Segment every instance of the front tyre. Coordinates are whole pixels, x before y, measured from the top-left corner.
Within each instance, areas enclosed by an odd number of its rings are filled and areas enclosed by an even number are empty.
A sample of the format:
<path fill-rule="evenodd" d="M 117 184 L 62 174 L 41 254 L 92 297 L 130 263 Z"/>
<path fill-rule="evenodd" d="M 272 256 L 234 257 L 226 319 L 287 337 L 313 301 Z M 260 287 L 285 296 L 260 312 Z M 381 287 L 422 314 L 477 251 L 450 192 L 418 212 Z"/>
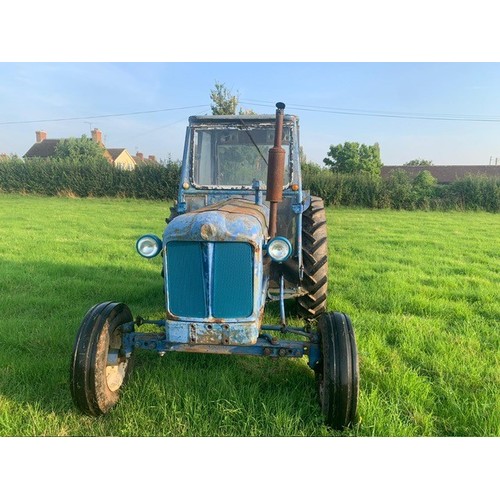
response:
<path fill-rule="evenodd" d="M 337 430 L 341 430 L 355 423 L 359 388 L 359 373 L 357 351 L 354 330 L 350 318 L 344 313 L 335 312 L 322 314 L 318 321 L 318 330 L 320 335 L 321 355 L 316 371 L 317 390 L 322 411 L 327 425 Z"/>
<path fill-rule="evenodd" d="M 70 387 L 73 400 L 77 408 L 84 413 L 93 416 L 97 416 L 107 413 L 119 400 L 121 388 L 126 382 L 132 370 L 133 356 L 126 358 L 123 351 L 122 334 L 122 328 L 124 324 L 133 322 L 133 318 L 128 306 L 122 303 L 106 302 L 94 306 L 86 314 L 79 329 L 74 346 L 70 374 Z"/>

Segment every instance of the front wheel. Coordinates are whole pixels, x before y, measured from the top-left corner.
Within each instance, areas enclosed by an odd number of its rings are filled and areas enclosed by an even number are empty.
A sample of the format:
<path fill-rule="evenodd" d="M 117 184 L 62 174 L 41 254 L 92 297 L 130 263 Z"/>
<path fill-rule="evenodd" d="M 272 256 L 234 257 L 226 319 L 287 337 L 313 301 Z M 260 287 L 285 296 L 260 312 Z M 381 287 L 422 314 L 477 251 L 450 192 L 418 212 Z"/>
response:
<path fill-rule="evenodd" d="M 318 321 L 318 329 L 320 336 L 321 353 L 320 360 L 316 369 L 316 377 L 318 394 L 322 411 L 324 415 L 326 424 L 337 430 L 341 430 L 355 423 L 359 388 L 359 373 L 357 351 L 354 330 L 350 318 L 346 314 L 335 312 L 322 314 Z"/>
<path fill-rule="evenodd" d="M 132 315 L 128 307 L 122 303 L 105 302 L 92 307 L 87 313 L 82 322 L 77 335 L 73 352 L 70 375 L 70 385 L 72 397 L 76 407 L 84 413 L 93 416 L 105 414 L 118 402 L 121 388 L 126 382 L 132 370 L 133 357 L 126 358 L 123 351 L 122 334 L 122 326 L 133 321 Z"/>

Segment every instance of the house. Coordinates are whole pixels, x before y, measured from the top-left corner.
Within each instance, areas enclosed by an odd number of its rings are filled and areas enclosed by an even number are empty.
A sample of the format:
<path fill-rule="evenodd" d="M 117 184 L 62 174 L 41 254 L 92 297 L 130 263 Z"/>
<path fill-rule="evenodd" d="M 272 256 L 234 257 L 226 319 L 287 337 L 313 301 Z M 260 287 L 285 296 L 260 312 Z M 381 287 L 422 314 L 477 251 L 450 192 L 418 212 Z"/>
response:
<path fill-rule="evenodd" d="M 103 146 L 103 156 L 114 166 L 125 169 L 132 170 L 137 164 L 125 148 L 106 148 L 102 139 L 102 132 L 96 128 L 91 131 L 91 140 Z M 56 148 L 59 143 L 62 139 L 48 139 L 46 131 L 36 131 L 36 143 L 25 153 L 24 158 L 46 158 L 54 156 Z"/>
<path fill-rule="evenodd" d="M 427 166 L 424 165 L 420 166 L 382 166 L 381 173 L 382 178 L 389 178 L 394 171 L 399 170 L 405 171 L 409 175 L 410 179 L 414 179 L 421 171 L 426 170 L 441 184 L 448 184 L 460 179 L 471 175 L 475 176 L 500 177 L 500 166 L 496 165 L 435 165 Z"/>
<path fill-rule="evenodd" d="M 158 160 L 157 162 L 155 155 L 150 155 L 146 158 L 145 158 L 143 153 L 139 152 L 138 151 L 134 157 L 133 157 L 137 165 L 147 165 L 158 164 Z"/>
<path fill-rule="evenodd" d="M 24 158 L 45 158 L 49 157 L 54 156 L 56 148 L 59 143 L 62 139 L 47 139 L 47 133 L 44 131 L 36 131 L 36 141 L 30 149 L 25 153 Z"/>
<path fill-rule="evenodd" d="M 124 148 L 108 148 L 107 151 L 110 155 L 114 166 L 120 168 L 127 170 L 132 170 L 136 167 L 137 163 L 127 150 Z"/>

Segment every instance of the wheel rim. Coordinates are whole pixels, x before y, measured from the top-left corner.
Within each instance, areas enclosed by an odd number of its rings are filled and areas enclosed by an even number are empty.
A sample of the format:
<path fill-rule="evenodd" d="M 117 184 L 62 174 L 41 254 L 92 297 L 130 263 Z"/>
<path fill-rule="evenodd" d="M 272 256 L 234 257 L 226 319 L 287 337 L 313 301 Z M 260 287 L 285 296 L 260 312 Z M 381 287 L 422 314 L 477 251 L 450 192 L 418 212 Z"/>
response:
<path fill-rule="evenodd" d="M 115 349 L 110 349 L 108 353 L 108 360 L 105 372 L 107 385 L 110 391 L 113 392 L 117 391 L 122 385 L 125 378 L 128 361 L 126 358 L 119 358 L 119 350 Z"/>

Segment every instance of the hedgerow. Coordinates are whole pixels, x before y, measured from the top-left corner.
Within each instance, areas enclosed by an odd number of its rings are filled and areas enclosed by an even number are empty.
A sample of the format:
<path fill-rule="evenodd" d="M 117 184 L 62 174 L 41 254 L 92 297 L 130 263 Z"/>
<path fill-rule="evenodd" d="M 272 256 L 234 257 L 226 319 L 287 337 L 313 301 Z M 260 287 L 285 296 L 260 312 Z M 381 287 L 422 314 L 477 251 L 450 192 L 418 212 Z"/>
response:
<path fill-rule="evenodd" d="M 54 159 L 31 159 L 24 161 L 20 159 L 8 159 L 0 162 L 0 190 L 7 192 L 18 192 L 50 196 L 67 195 L 81 197 L 125 197 L 151 199 L 172 199 L 176 198 L 180 175 L 180 163 L 170 160 L 163 164 L 149 164 L 141 165 L 132 170 L 126 170 L 114 167 L 105 160 L 84 163 L 65 159 Z"/>
<path fill-rule="evenodd" d="M 483 210 L 491 212 L 500 212 L 500 179 L 472 176 L 461 179 L 447 185 L 438 185 L 429 172 L 424 171 L 412 180 L 405 171 L 396 171 L 389 179 L 367 174 L 337 174 L 313 164 L 307 163 L 302 166 L 303 174 L 303 188 L 322 198 L 326 205 L 372 208 L 386 208 L 410 210 Z M 100 197 L 125 197 L 156 200 L 172 200 L 176 198 L 180 177 L 180 162 L 169 160 L 160 164 L 146 164 L 129 171 L 114 167 L 106 161 L 82 162 L 65 159 L 27 159 L 12 158 L 0 161 L 0 191 L 55 196 Z"/>
<path fill-rule="evenodd" d="M 312 193 L 323 198 L 326 205 L 374 208 L 386 208 L 410 210 L 483 210 L 491 212 L 500 212 L 500 179 L 481 176 L 469 176 L 446 185 L 439 185 L 428 171 L 424 171 L 412 180 L 405 171 L 397 171 L 388 179 L 366 174 L 337 174 L 313 164 L 306 164 L 303 169 L 303 187 Z"/>

